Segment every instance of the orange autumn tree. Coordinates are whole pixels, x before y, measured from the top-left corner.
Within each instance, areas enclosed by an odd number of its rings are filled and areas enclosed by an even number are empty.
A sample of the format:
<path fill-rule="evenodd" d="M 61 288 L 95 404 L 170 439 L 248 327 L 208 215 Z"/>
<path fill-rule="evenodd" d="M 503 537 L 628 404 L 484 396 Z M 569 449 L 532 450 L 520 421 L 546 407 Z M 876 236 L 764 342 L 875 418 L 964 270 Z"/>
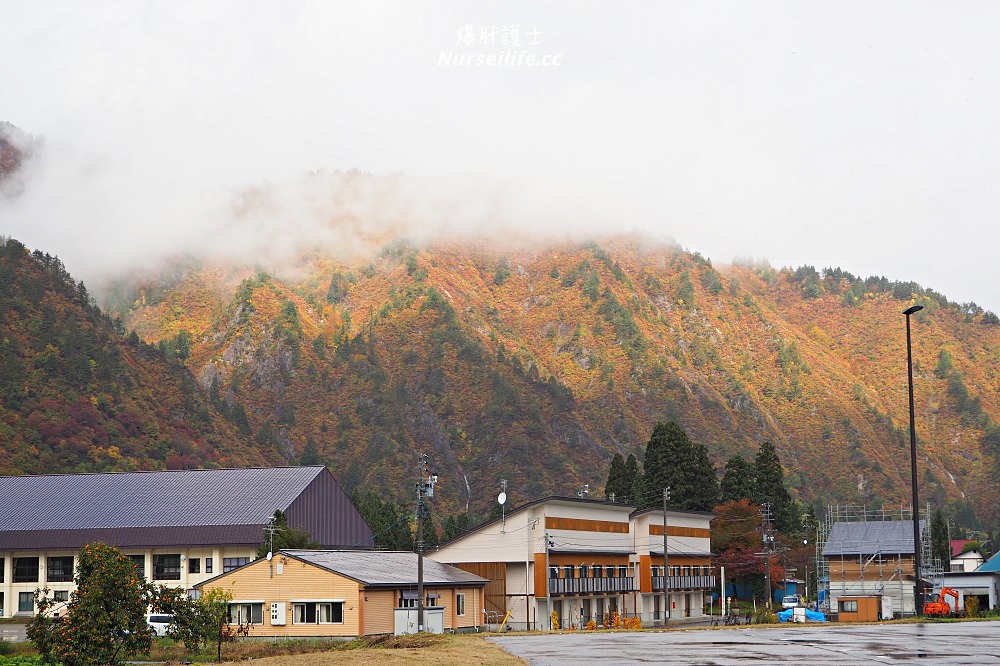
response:
<path fill-rule="evenodd" d="M 68 666 L 88 666 L 92 664 L 118 664 L 150 652 L 152 632 L 146 620 L 147 609 L 155 598 L 154 587 L 139 576 L 134 563 L 116 548 L 102 543 L 91 543 L 78 552 L 75 580 L 77 589 L 73 592 L 63 620 L 54 626 L 45 614 L 54 603 L 47 595 L 48 590 L 35 592 L 39 612 L 29 624 L 28 637 L 37 647 L 46 661 L 56 661 Z"/>

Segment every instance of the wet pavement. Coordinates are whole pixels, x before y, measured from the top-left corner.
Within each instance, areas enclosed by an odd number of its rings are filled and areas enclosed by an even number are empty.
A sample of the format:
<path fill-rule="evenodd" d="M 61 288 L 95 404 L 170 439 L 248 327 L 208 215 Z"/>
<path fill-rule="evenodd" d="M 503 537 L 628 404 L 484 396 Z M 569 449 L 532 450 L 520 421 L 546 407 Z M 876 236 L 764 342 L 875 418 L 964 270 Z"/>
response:
<path fill-rule="evenodd" d="M 26 640 L 26 625 L 19 623 L 4 623 L 0 625 L 0 640 L 4 640 L 12 642 L 18 642 Z"/>
<path fill-rule="evenodd" d="M 567 633 L 554 635 L 498 636 L 489 639 L 516 656 L 526 659 L 532 666 L 598 664 L 864 664 L 872 663 L 901 664 L 912 661 L 926 664 L 1000 664 L 1000 621 L 861 625 L 793 625 L 732 629 L 702 629 L 649 632 Z"/>

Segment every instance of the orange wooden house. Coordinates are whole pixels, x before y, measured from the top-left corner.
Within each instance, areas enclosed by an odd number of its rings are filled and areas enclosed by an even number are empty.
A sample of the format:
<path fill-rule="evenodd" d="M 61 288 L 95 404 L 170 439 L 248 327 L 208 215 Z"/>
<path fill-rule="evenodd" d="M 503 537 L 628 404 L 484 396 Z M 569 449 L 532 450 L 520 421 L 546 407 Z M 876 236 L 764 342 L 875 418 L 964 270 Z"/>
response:
<path fill-rule="evenodd" d="M 240 568 L 195 585 L 198 591 L 220 589 L 230 594 L 230 625 L 239 625 L 249 636 L 274 637 L 327 637 L 348 638 L 368 635 L 415 633 L 417 626 L 418 587 L 417 554 L 410 552 L 339 550 L 282 550 L 269 559 L 260 558 Z M 424 563 L 424 587 L 426 611 L 426 630 L 436 633 L 475 630 L 481 623 L 482 594 L 486 579 L 425 558 Z"/>

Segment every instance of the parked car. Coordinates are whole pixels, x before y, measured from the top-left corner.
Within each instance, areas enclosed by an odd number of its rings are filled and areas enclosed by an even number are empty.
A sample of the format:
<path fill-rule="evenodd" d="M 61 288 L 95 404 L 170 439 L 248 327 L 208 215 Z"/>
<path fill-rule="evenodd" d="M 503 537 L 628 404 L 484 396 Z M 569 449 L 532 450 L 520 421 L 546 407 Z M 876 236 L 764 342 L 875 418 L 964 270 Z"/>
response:
<path fill-rule="evenodd" d="M 782 600 L 782 608 L 785 609 L 794 608 L 802 605 L 800 597 L 796 595 L 790 595 L 788 596 L 784 596 Z"/>
<path fill-rule="evenodd" d="M 156 636 L 166 636 L 170 625 L 174 622 L 174 616 L 171 614 L 151 614 L 147 616 L 147 622 Z"/>

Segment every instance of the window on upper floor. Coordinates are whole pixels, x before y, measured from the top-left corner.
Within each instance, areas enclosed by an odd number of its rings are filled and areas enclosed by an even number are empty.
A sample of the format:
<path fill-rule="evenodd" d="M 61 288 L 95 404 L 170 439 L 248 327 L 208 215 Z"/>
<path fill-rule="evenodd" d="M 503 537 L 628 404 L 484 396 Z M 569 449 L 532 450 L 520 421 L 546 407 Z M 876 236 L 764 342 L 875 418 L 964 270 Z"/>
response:
<path fill-rule="evenodd" d="M 563 565 L 563 578 L 571 579 L 575 577 L 575 569 L 573 565 Z"/>
<path fill-rule="evenodd" d="M 67 556 L 63 557 L 47 557 L 47 581 L 54 582 L 69 582 L 73 580 L 74 566 L 74 556 Z"/>
<path fill-rule="evenodd" d="M 188 558 L 188 573 L 200 573 L 201 565 L 201 558 Z"/>
<path fill-rule="evenodd" d="M 15 557 L 13 560 L 13 575 L 12 579 L 14 583 L 25 582 L 39 582 L 39 557 Z"/>
<path fill-rule="evenodd" d="M 166 554 L 162 555 L 154 555 L 154 580 L 180 580 L 181 574 L 180 554 Z"/>
<path fill-rule="evenodd" d="M 132 561 L 136 568 L 137 573 L 140 578 L 145 576 L 145 555 L 137 555 L 131 554 L 126 556 Z"/>
<path fill-rule="evenodd" d="M 223 574 L 250 563 L 250 557 L 234 557 L 232 558 L 223 558 Z"/>

